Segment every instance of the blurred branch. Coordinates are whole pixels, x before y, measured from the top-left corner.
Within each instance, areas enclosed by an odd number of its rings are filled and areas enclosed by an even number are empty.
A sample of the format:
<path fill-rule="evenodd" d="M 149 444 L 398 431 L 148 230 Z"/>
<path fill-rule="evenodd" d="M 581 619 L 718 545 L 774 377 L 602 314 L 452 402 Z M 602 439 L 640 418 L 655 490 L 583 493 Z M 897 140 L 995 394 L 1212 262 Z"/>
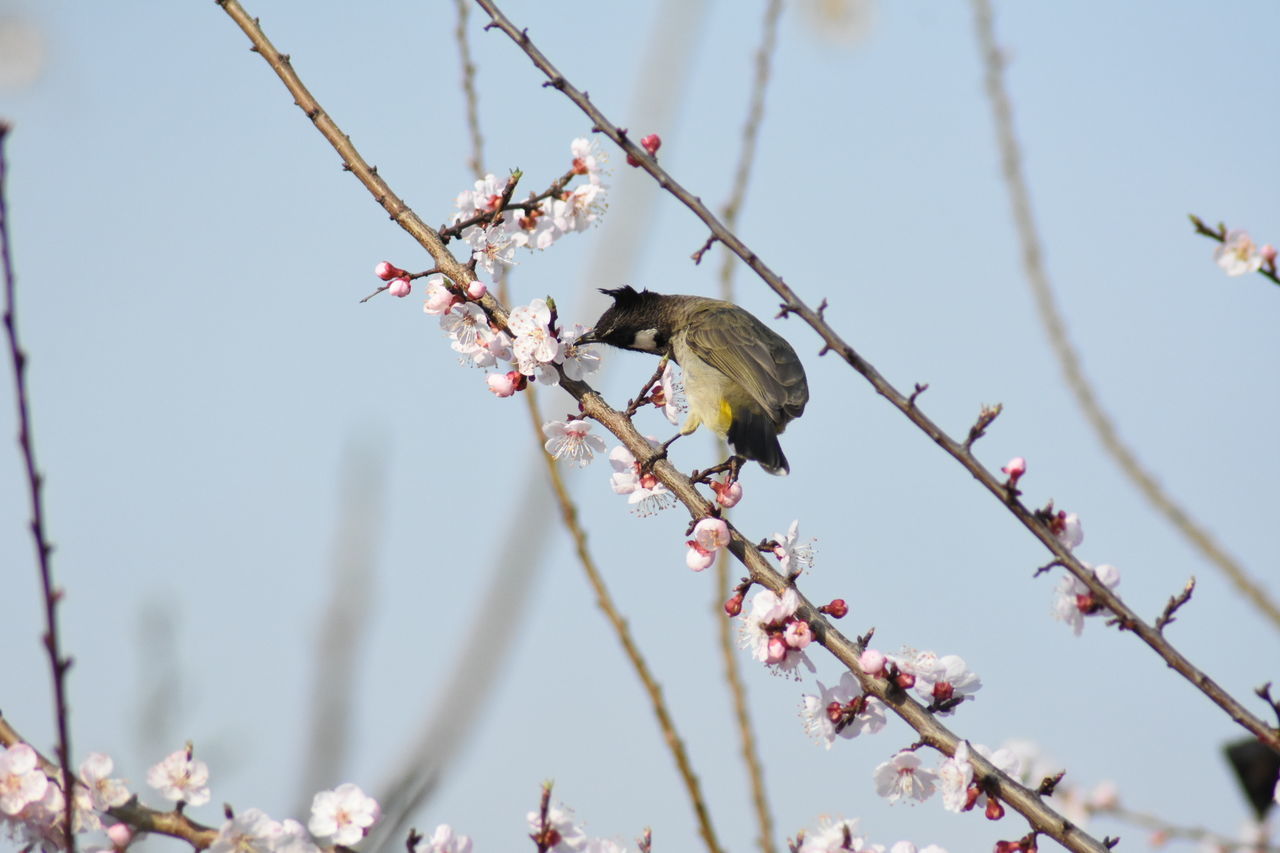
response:
<path fill-rule="evenodd" d="M 756 740 L 740 669 L 739 657 L 730 620 L 722 619 L 718 621 L 718 637 L 726 684 L 731 697 L 743 760 L 746 766 L 759 833 L 759 845 L 762 853 L 771 853 L 775 850 L 774 829 L 762 763 L 756 747 Z M 771 61 L 777 42 L 777 28 L 782 9 L 782 0 L 767 0 L 762 25 L 761 40 L 755 54 L 755 73 L 731 193 L 721 211 L 728 228 L 735 228 L 745 199 L 755 155 L 758 137 L 764 114 L 765 94 L 770 77 Z M 730 593 L 729 557 L 723 552 L 716 561 L 717 599 L 712 605 L 718 609 Z M 733 302 L 733 275 L 736 268 L 733 256 L 726 252 L 719 272 L 720 298 Z M 728 447 L 724 439 L 716 438 L 721 458 L 728 456 Z"/>
<path fill-rule="evenodd" d="M 465 102 L 466 118 L 471 140 L 471 151 L 468 163 L 470 170 L 476 179 L 482 179 L 485 174 L 483 168 L 483 142 L 478 115 L 478 96 L 475 86 L 475 66 L 472 61 L 467 36 L 467 29 L 470 6 L 467 0 L 454 0 L 458 17 L 455 38 L 458 47 L 461 66 L 461 82 Z"/>
<path fill-rule="evenodd" d="M 1112 806 L 1085 806 L 1090 815 L 1104 816 L 1151 831 L 1156 837 L 1149 841 L 1153 848 L 1161 846 L 1169 841 L 1179 839 L 1200 842 L 1221 853 L 1236 850 L 1246 853 L 1280 853 L 1280 848 L 1264 843 L 1253 843 L 1231 838 L 1203 827 L 1183 826 L 1177 825 L 1157 816 L 1125 808 L 1117 804 Z"/>
<path fill-rule="evenodd" d="M 18 441 L 23 459 L 28 490 L 31 518 L 29 525 L 34 542 L 43 600 L 46 626 L 43 642 L 49 657 L 55 702 L 55 722 L 58 735 L 57 753 L 65 786 L 76 777 L 72 770 L 66 674 L 73 661 L 62 655 L 56 610 L 64 593 L 53 584 L 51 561 L 52 549 L 45 528 L 43 501 L 43 479 L 36 462 L 26 373 L 27 357 L 20 344 L 16 316 L 16 280 L 13 264 L 6 196 L 7 162 L 5 148 L 10 126 L 0 119 L 0 264 L 3 268 L 5 300 L 4 318 L 14 379 L 14 392 L 18 418 Z M 65 850 L 76 852 L 73 797 L 67 796 L 64 803 L 63 826 Z"/>
<path fill-rule="evenodd" d="M 1185 510 L 1170 497 L 1119 436 L 1113 420 L 1104 412 L 1071 344 L 1044 265 L 1041 245 L 1022 168 L 1022 158 L 1014 129 L 1011 104 L 1003 80 L 1004 61 L 994 35 L 990 0 L 972 0 L 977 36 L 985 67 L 985 89 L 992 108 L 1005 185 L 1008 189 L 1014 222 L 1022 250 L 1022 261 L 1047 337 L 1068 385 L 1086 419 L 1111 458 L 1153 507 L 1173 525 L 1200 553 L 1223 572 L 1239 592 L 1279 629 L 1280 609 L 1264 590 Z"/>
<path fill-rule="evenodd" d="M 761 40 L 755 55 L 755 73 L 747 117 L 742 130 L 742 141 L 730 196 L 722 208 L 722 217 L 727 228 L 736 229 L 739 214 L 743 205 L 755 156 L 759 131 L 764 115 L 764 99 L 770 76 L 772 55 L 776 47 L 778 22 L 782 11 L 782 0 L 768 0 L 763 20 Z M 721 298 L 732 302 L 732 279 L 736 265 L 731 254 L 726 251 L 719 274 Z"/>
<path fill-rule="evenodd" d="M 578 559 L 596 595 L 598 605 L 610 623 L 626 655 L 647 693 L 664 739 L 676 762 L 679 773 L 694 811 L 703 841 L 711 853 L 719 853 L 722 849 L 715 833 L 699 781 L 663 696 L 661 687 L 651 672 L 632 636 L 628 624 L 618 609 L 588 547 L 586 534 L 579 523 L 577 508 L 567 492 L 557 462 L 542 449 L 542 421 L 535 390 L 532 384 L 525 392 L 527 408 L 537 444 L 537 451 L 546 465 L 548 479 L 554 493 L 564 526 L 572 538 Z"/>
<path fill-rule="evenodd" d="M 1144 621 L 1075 557 L 1046 526 L 961 444 L 946 433 L 854 350 L 825 320 L 821 309 L 810 308 L 760 257 L 722 223 L 699 199 L 682 186 L 620 128 L 604 116 L 583 92 L 571 84 L 532 43 L 527 33 L 513 25 L 491 0 L 475 0 L 493 19 L 485 28 L 497 28 L 507 35 L 549 79 L 542 85 L 559 90 L 593 120 L 595 129 L 609 137 L 657 181 L 708 226 L 714 237 L 740 257 L 782 300 L 781 313 L 797 315 L 823 339 L 823 350 L 834 352 L 870 383 L 872 387 L 983 485 L 1065 568 L 1089 589 L 1096 602 L 1116 615 L 1118 625 L 1136 635 L 1168 664 L 1247 730 L 1272 747 L 1280 751 L 1280 733 L 1266 725 L 1177 650 L 1156 629 Z M 632 453 L 649 454 L 643 446 L 637 443 Z"/>
<path fill-rule="evenodd" d="M 347 447 L 338 481 L 339 502 L 332 555 L 331 582 L 328 606 L 317 624 L 313 666 L 310 728 L 299 795 L 304 797 L 295 812 L 305 814 L 314 792 L 337 784 L 349 751 L 354 699 L 361 694 L 356 684 L 358 653 L 376 621 L 370 617 L 378 535 L 385 491 L 386 454 L 376 444 Z"/>

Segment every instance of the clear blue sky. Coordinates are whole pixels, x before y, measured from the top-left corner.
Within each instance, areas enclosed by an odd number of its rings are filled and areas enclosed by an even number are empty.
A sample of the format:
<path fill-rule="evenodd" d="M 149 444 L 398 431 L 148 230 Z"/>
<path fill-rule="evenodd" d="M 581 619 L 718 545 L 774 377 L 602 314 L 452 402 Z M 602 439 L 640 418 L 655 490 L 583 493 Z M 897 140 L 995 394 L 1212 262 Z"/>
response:
<path fill-rule="evenodd" d="M 107 750 L 137 789 L 149 765 L 190 737 L 212 768 L 214 801 L 193 816 L 217 823 L 222 802 L 297 817 L 319 644 L 345 528 L 358 530 L 366 558 L 348 746 L 333 777 L 378 792 L 413 742 L 455 666 L 468 665 L 470 627 L 505 612 L 487 592 L 498 565 L 535 570 L 516 603 L 515 642 L 487 699 L 454 712 L 478 721 L 416 825 L 450 822 L 485 850 L 518 850 L 544 778 L 596 834 L 628 839 L 652 825 L 658 850 L 698 850 L 692 817 L 645 701 L 552 515 L 522 401 L 493 399 L 478 372 L 459 366 L 418 296 L 359 304 L 379 259 L 424 269 L 425 257 L 367 196 L 216 3 L 1 1 L 0 11 L 38 34 L 41 62 L 33 77 L 0 90 L 0 115 L 11 121 L 9 202 L 38 443 L 70 654 L 75 751 Z M 1277 675 L 1277 635 L 1155 514 L 1106 458 L 1064 388 L 1023 281 L 967 2 L 874 3 L 857 39 L 833 39 L 802 1 L 786 8 L 741 236 L 810 303 L 829 299 L 828 319 L 899 388 L 929 382 L 922 407 L 957 435 L 987 402 L 1006 410 L 976 451 L 992 467 L 1027 456 L 1026 500 L 1080 512 L 1087 532 L 1081 558 L 1120 566 L 1123 596 L 1151 618 L 1192 574 L 1200 587 L 1169 635 L 1238 698 Z M 1269 2 L 1004 4 L 995 9 L 1019 137 L 1057 299 L 1103 404 L 1161 482 L 1278 596 L 1275 497 L 1279 288 L 1260 277 L 1226 278 L 1186 222 L 1190 211 L 1280 243 L 1276 38 L 1280 7 Z M 1134 640 L 1091 622 L 1080 640 L 1048 616 L 1054 580 L 1030 576 L 1047 557 L 998 504 L 794 320 L 775 322 L 806 361 L 813 403 L 783 438 L 794 474 L 781 480 L 750 468 L 735 523 L 759 539 L 799 521 L 820 552 L 802 587 L 815 600 L 848 599 L 845 632 L 966 657 L 986 685 L 951 725 L 975 743 L 1033 738 L 1083 785 L 1114 778 L 1127 805 L 1233 833 L 1246 815 L 1219 748 L 1243 732 Z M 709 204 L 723 203 L 736 160 L 763 3 L 553 4 L 518 1 L 503 8 L 613 120 L 661 136 L 664 166 Z M 444 222 L 469 177 L 452 3 L 254 1 L 248 7 L 341 127 L 428 223 Z M 747 851 L 755 832 L 714 646 L 713 579 L 684 569 L 684 515 L 628 516 L 601 462 L 568 476 L 600 564 L 664 687 L 728 848 Z M 824 751 L 806 740 L 797 712 L 804 685 L 773 677 L 743 658 L 778 830 L 788 836 L 825 814 L 860 818 L 872 841 L 935 841 L 958 853 L 1024 834 L 1025 824 L 880 802 L 870 771 L 913 737 L 904 724 Z M 593 288 L 623 284 L 713 296 L 720 256 L 689 262 L 706 233 L 612 154 L 612 192 L 604 226 L 519 261 L 515 300 L 554 295 L 566 320 L 590 323 L 602 306 Z M 488 170 L 522 169 L 529 190 L 562 172 L 570 140 L 590 129 L 503 35 L 482 32 L 477 9 L 470 23 Z M 0 709 L 40 747 L 52 744 L 53 724 L 19 455 L 0 453 L 0 555 L 6 683 Z M 654 366 L 639 354 L 612 354 L 601 389 L 623 403 Z M 767 318 L 777 299 L 741 272 L 737 300 Z M 672 449 L 685 469 L 714 462 L 711 440 L 697 436 Z M 640 75 L 674 74 L 657 99 L 636 100 Z M 1104 822 L 1093 827 L 1140 849 L 1141 831 Z M 653 411 L 639 425 L 664 437 L 672 428 Z M 836 663 L 817 654 L 820 678 L 836 681 Z M 0 435 L 15 435 L 11 405 L 3 405 Z"/>

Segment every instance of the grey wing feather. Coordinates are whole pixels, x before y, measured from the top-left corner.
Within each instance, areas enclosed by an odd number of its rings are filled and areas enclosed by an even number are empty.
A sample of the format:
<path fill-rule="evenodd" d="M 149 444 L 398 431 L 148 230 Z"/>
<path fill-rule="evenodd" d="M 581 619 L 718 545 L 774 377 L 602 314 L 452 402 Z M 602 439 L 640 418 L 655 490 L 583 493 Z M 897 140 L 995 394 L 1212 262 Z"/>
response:
<path fill-rule="evenodd" d="M 804 369 L 799 359 L 787 341 L 752 315 L 736 306 L 715 307 L 700 313 L 690 324 L 685 342 L 697 357 L 739 382 L 779 426 L 802 414 L 809 397 Z"/>

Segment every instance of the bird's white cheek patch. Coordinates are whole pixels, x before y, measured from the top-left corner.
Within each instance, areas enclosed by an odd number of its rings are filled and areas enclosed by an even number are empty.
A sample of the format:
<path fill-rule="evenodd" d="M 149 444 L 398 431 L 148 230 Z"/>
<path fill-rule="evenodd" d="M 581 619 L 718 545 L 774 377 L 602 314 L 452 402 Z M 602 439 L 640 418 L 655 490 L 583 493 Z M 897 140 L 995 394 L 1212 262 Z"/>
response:
<path fill-rule="evenodd" d="M 632 345 L 633 348 L 648 352 L 658 352 L 658 348 L 656 343 L 657 335 L 657 329 L 650 328 L 639 331 L 635 334 Z"/>

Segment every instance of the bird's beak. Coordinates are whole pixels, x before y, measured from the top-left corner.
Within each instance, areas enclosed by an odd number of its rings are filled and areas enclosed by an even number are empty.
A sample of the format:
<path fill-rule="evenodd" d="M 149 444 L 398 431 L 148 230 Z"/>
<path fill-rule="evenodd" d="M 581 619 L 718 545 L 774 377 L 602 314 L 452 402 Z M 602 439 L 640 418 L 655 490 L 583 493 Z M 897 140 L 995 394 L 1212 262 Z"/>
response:
<path fill-rule="evenodd" d="M 574 342 L 575 346 L 601 343 L 600 339 L 595 336 L 595 328 L 588 330 Z"/>

